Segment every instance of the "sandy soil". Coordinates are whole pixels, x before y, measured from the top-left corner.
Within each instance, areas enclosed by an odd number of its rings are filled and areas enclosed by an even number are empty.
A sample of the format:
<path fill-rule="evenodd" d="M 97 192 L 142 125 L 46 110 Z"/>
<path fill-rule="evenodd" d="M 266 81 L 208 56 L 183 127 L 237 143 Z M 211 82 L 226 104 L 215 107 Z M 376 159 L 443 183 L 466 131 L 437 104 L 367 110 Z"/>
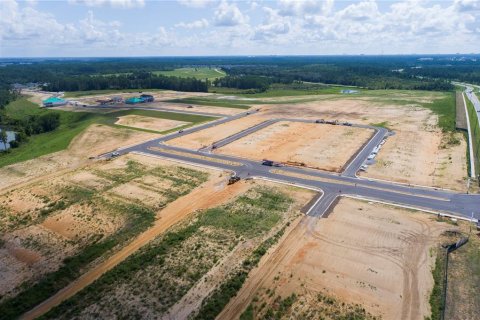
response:
<path fill-rule="evenodd" d="M 267 120 L 265 117 L 257 115 L 252 115 L 246 117 L 215 126 L 207 129 L 167 141 L 166 144 L 193 149 L 199 149 L 210 145 L 215 142 L 260 123 Z"/>
<path fill-rule="evenodd" d="M 204 299 L 220 285 L 230 273 L 235 271 L 238 267 L 251 253 L 258 245 L 262 239 L 256 239 L 256 241 L 250 239 L 241 242 L 201 278 L 176 304 L 172 306 L 169 310 L 162 318 L 166 320 L 171 319 L 184 320 L 189 319 L 194 312 L 199 309 Z M 302 207 L 314 197 L 315 193 L 310 190 L 291 187 L 281 186 L 280 189 L 291 197 L 294 201 L 290 209 L 285 214 L 283 221 L 277 228 L 273 228 L 264 238 L 268 238 L 277 232 L 287 221 L 291 221 L 297 217 Z M 274 183 L 260 180 L 255 180 L 255 184 L 279 189 L 279 185 Z"/>
<path fill-rule="evenodd" d="M 461 145 L 442 147 L 447 136 L 437 127 L 438 117 L 429 110 L 422 107 L 418 104 L 404 102 L 417 101 L 423 103 L 428 103 L 442 96 L 434 93 L 428 94 L 422 92 L 417 94 L 396 92 L 389 96 L 376 98 L 362 97 L 322 97 L 315 101 L 298 103 L 290 105 L 259 105 L 268 117 L 289 117 L 313 119 L 339 120 L 367 124 L 384 123 L 397 134 L 389 138 L 377 157 L 378 163 L 368 169 L 364 176 L 393 181 L 431 186 L 439 186 L 464 191 L 466 187 L 465 180 L 467 176 L 466 165 L 466 143 L 464 137 L 459 137 Z M 394 104 L 395 100 L 403 104 Z"/>
<path fill-rule="evenodd" d="M 55 176 L 59 174 L 76 168 L 89 163 L 88 156 L 95 156 L 110 151 L 120 147 L 137 143 L 158 137 L 160 135 L 135 130 L 119 128 L 114 128 L 102 125 L 92 125 L 79 135 L 73 139 L 68 149 L 34 159 L 0 168 L 0 191 L 13 187 L 26 182 L 34 182 L 34 179 L 38 178 L 42 180 L 48 179 L 49 175 Z"/>
<path fill-rule="evenodd" d="M 119 117 L 115 124 L 143 129 L 158 131 L 164 131 L 168 130 L 189 124 L 191 124 L 188 122 L 171 120 L 152 117 L 148 117 L 135 115 L 129 115 L 125 116 Z"/>
<path fill-rule="evenodd" d="M 226 186 L 226 177 L 222 175 L 213 178 L 197 188 L 186 196 L 182 197 L 171 203 L 157 214 L 157 219 L 153 227 L 144 232 L 119 251 L 100 264 L 94 267 L 81 276 L 79 279 L 57 293 L 43 303 L 24 315 L 23 319 L 31 319 L 36 318 L 64 300 L 70 297 L 97 279 L 104 273 L 112 268 L 143 246 L 173 225 L 186 217 L 195 211 L 220 205 L 240 194 L 246 191 L 249 187 L 248 183 L 241 182 L 230 186 Z"/>
<path fill-rule="evenodd" d="M 394 180 L 399 182 L 447 188 L 465 192 L 466 190 L 466 182 L 465 178 L 467 171 L 466 162 L 466 142 L 462 134 L 454 134 L 460 142 L 458 145 L 441 148 L 442 140 L 446 137 L 440 132 L 426 132 L 422 133 L 422 138 L 419 139 L 419 133 L 414 131 L 397 131 L 395 136 L 389 138 L 379 153 L 376 159 L 376 163 L 368 169 L 366 173 L 360 173 L 360 176 L 364 176 L 378 179 L 389 180 Z"/>
<path fill-rule="evenodd" d="M 373 134 L 373 130 L 350 127 L 319 124 L 281 121 L 216 150 L 219 153 L 240 156 L 251 159 L 269 159 L 284 163 L 288 162 L 302 164 L 306 166 L 336 172 L 340 172 L 342 168 L 355 153 Z"/>
<path fill-rule="evenodd" d="M 231 116 L 245 111 L 245 109 L 229 108 L 209 106 L 190 104 L 192 105 L 184 104 L 162 103 L 159 107 L 175 110 L 184 111 L 189 111 L 209 113 L 224 114 L 222 115 Z M 187 108 L 187 106 L 191 106 L 191 108 Z"/>
<path fill-rule="evenodd" d="M 436 244 L 440 235 L 448 226 L 434 221 L 429 215 L 397 208 L 350 199 L 342 199 L 326 220 L 307 216 L 300 219 L 284 237 L 274 250 L 270 251 L 261 261 L 258 268 L 252 271 L 243 287 L 222 312 L 218 319 L 237 319 L 260 290 L 269 289 L 275 292 L 272 300 L 277 296 L 286 297 L 293 293 L 300 295 L 308 293 L 322 292 L 336 297 L 341 302 L 361 304 L 372 314 L 381 316 L 386 319 L 422 319 L 430 313 L 428 299 L 433 283 L 431 271 L 435 258 L 430 255 L 429 249 Z"/>

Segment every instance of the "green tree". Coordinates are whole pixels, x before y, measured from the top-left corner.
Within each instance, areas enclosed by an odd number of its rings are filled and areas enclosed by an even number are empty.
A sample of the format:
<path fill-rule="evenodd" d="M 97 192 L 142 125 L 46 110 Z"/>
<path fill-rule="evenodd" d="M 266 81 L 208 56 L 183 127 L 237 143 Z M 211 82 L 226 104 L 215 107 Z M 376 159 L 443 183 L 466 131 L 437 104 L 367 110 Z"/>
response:
<path fill-rule="evenodd" d="M 4 145 L 5 150 L 7 149 L 7 145 L 6 145 L 8 141 L 8 139 L 7 135 L 6 130 L 0 129 L 0 140 Z"/>

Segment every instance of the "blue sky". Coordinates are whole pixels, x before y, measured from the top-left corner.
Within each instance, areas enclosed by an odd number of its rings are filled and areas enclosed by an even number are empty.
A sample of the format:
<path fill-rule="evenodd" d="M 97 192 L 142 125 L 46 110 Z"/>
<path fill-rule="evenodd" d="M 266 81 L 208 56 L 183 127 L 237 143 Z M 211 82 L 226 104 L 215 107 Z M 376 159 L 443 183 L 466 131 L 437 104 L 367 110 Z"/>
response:
<path fill-rule="evenodd" d="M 480 0 L 449 0 L 439 1 L 417 0 L 393 1 L 363 0 L 353 1 L 329 0 L 280 0 L 276 1 L 246 0 L 242 1 L 208 0 L 151 1 L 145 0 L 66 0 L 62 1 L 28 0 L 0 0 L 0 57 L 24 57 L 121 56 L 212 55 L 369 54 L 450 53 L 480 53 Z"/>

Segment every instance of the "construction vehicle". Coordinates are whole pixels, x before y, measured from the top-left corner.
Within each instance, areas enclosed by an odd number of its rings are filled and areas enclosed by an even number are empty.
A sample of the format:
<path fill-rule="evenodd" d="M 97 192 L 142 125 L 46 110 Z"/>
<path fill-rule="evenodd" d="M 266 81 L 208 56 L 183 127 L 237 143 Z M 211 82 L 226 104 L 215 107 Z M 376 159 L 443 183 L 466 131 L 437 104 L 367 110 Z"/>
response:
<path fill-rule="evenodd" d="M 236 174 L 232 174 L 228 181 L 228 185 L 231 185 L 239 181 L 240 180 L 240 176 L 239 178 Z"/>
<path fill-rule="evenodd" d="M 340 122 L 337 120 L 331 120 L 324 122 L 327 124 L 336 125 Z"/>
<path fill-rule="evenodd" d="M 284 165 L 281 163 L 270 160 L 265 159 L 263 160 L 262 161 L 262 165 L 269 166 L 280 167 Z"/>

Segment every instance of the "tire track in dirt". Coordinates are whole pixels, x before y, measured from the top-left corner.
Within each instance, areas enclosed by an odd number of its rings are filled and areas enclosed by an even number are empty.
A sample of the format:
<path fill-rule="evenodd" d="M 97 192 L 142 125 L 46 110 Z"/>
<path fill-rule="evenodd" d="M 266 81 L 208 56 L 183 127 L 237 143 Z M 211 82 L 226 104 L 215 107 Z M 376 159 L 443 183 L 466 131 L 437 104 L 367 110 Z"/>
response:
<path fill-rule="evenodd" d="M 196 211 L 218 206 L 247 191 L 250 186 L 248 183 L 240 182 L 229 186 L 225 186 L 226 182 L 223 175 L 211 179 L 195 189 L 189 194 L 174 201 L 162 210 L 158 212 L 155 224 L 109 258 L 91 269 L 69 285 L 58 292 L 54 295 L 20 317 L 20 319 L 34 319 L 44 314 L 67 299 L 71 297 L 92 283 L 99 278 L 106 272 L 113 268 L 134 253 L 140 248 L 192 213 Z"/>

